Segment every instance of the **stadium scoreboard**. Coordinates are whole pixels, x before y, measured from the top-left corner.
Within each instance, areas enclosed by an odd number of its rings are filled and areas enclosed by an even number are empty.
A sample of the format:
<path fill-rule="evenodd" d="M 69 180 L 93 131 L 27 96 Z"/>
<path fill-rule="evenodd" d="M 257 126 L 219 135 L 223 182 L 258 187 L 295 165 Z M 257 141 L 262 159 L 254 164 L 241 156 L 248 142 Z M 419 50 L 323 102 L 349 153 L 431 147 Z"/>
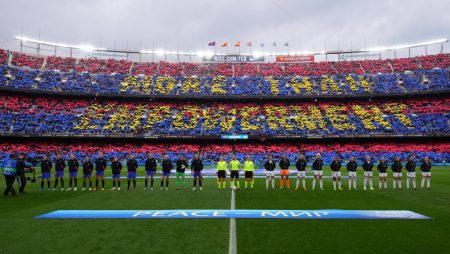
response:
<path fill-rule="evenodd" d="M 221 139 L 247 139 L 249 138 L 248 135 L 221 135 Z"/>

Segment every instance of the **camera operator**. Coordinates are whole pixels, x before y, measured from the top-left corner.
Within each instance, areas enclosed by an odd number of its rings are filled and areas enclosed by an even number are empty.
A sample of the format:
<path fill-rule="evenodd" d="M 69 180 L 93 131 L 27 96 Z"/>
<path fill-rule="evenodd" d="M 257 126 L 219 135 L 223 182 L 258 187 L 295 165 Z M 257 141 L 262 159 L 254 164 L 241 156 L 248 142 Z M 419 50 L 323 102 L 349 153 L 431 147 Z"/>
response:
<path fill-rule="evenodd" d="M 16 177 L 19 184 L 19 193 L 25 193 L 25 189 L 27 181 L 25 175 L 25 169 L 32 169 L 32 167 L 28 166 L 26 162 L 26 154 L 22 153 L 21 153 L 18 160 L 17 161 L 17 170 Z"/>

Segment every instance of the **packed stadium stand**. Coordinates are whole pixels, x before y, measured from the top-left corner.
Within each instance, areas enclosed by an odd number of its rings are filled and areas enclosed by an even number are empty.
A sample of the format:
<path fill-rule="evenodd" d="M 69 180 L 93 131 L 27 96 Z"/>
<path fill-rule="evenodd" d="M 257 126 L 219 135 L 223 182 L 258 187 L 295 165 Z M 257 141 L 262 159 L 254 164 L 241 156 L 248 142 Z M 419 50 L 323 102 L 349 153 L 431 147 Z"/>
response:
<path fill-rule="evenodd" d="M 72 93 L 128 94 L 143 95 L 174 95 L 219 96 L 229 95 L 236 96 L 289 96 L 293 97 L 304 96 L 342 95 L 404 93 L 448 90 L 449 72 L 443 69 L 425 70 L 417 70 L 411 73 L 405 73 L 368 75 L 340 74 L 332 76 L 285 76 L 273 77 L 251 76 L 234 77 L 228 76 L 204 76 L 200 77 L 192 76 L 130 76 L 118 73 L 114 74 L 91 74 L 87 72 L 70 72 L 62 73 L 49 70 L 26 70 L 19 68 L 0 66 L 1 81 L 0 88 L 7 88 Z"/>
<path fill-rule="evenodd" d="M 134 94 L 139 95 L 166 95 L 181 96 L 185 95 L 206 96 L 293 96 L 318 96 L 405 93 L 448 90 L 449 86 L 449 76 L 448 67 L 450 63 L 450 54 L 400 59 L 330 62 L 282 64 L 276 63 L 228 63 L 210 64 L 176 63 L 161 62 L 157 63 L 134 63 L 123 60 L 76 59 L 50 56 L 46 57 L 29 55 L 15 52 L 11 53 L 1 50 L 0 55 L 0 88 L 32 90 L 41 90 L 64 93 Z"/>
<path fill-rule="evenodd" d="M 192 63 L 183 62 L 179 63 L 172 63 L 162 61 L 158 63 L 139 63 L 123 60 L 102 60 L 94 58 L 87 58 L 77 59 L 69 57 L 39 56 L 15 52 L 11 52 L 0 49 L 0 64 L 7 64 L 9 56 L 11 56 L 11 65 L 19 67 L 28 67 L 34 69 L 46 69 L 50 70 L 88 72 L 95 74 L 99 73 L 108 74 L 112 73 L 154 75 L 154 74 L 174 76 L 179 75 L 192 75 L 203 76 L 207 75 L 216 76 L 220 75 L 229 76 L 278 76 L 289 75 L 312 76 L 342 74 L 366 74 L 391 73 L 409 71 L 415 71 L 421 69 L 427 70 L 437 68 L 447 69 L 450 64 L 450 54 L 442 54 L 403 58 L 380 60 L 345 61 L 333 62 L 291 63 L 220 63 L 214 64 Z"/>
<path fill-rule="evenodd" d="M 73 134 L 96 135 L 126 134 L 161 135 L 198 135 L 205 136 L 229 134 L 272 135 L 297 135 L 301 136 L 314 135 L 323 137 L 373 134 L 394 135 L 420 134 L 427 135 L 450 132 L 448 123 L 450 119 L 450 97 L 443 97 L 436 99 L 412 99 L 400 100 L 333 102 L 303 102 L 225 103 L 198 103 L 190 102 L 174 103 L 158 102 L 146 103 L 125 102 L 106 100 L 56 99 L 44 97 L 0 96 L 3 105 L 0 105 L 0 130 L 7 133 L 30 134 L 56 134 L 69 135 Z"/>
<path fill-rule="evenodd" d="M 221 154 L 228 156 L 234 151 L 241 160 L 248 152 L 260 163 L 269 152 L 277 157 L 286 152 L 291 160 L 295 160 L 299 150 L 311 158 L 319 151 L 328 163 L 335 154 L 347 160 L 354 155 L 359 161 L 366 155 L 391 159 L 398 154 L 403 160 L 411 155 L 428 156 L 437 162 L 447 162 L 450 158 L 448 141 L 407 143 L 408 137 L 416 136 L 449 138 L 450 130 L 450 54 L 444 54 L 397 59 L 304 63 L 172 63 L 168 62 L 140 63 L 122 60 L 39 56 L 0 50 L 0 89 L 4 92 L 0 97 L 0 133 L 3 138 L 21 136 L 61 138 L 65 141 L 21 142 L 0 141 L 0 157 L 12 152 L 25 152 L 40 158 L 44 153 L 61 151 L 65 154 L 74 153 L 80 158 L 86 155 L 96 156 L 99 151 L 105 152 L 108 158 L 136 153 L 141 162 L 149 151 L 157 156 L 167 152 L 173 159 L 182 152 L 190 158 L 200 150 L 211 163 Z M 73 137 L 120 138 L 138 138 L 142 144 L 136 145 L 124 140 L 119 144 L 70 143 Z M 220 136 L 245 134 L 262 142 L 256 143 L 221 143 Z M 166 138 L 200 138 L 201 142 L 164 143 Z M 286 137 L 290 142 L 268 143 L 263 140 L 275 140 Z M 317 138 L 317 143 L 302 144 L 302 139 Z M 378 142 L 376 138 L 395 137 L 392 142 Z M 331 144 L 323 144 L 319 139 L 338 138 Z M 357 141 L 359 137 L 374 138 L 370 143 Z M 158 142 L 150 144 L 144 142 L 148 137 Z M 356 138 L 352 141 L 339 139 Z"/>
<path fill-rule="evenodd" d="M 360 162 L 368 155 L 377 160 L 384 156 L 390 162 L 397 156 L 404 160 L 411 156 L 422 158 L 427 156 L 437 163 L 450 161 L 450 146 L 449 142 L 428 141 L 421 144 L 417 144 L 409 142 L 367 142 L 363 144 L 359 144 L 352 142 L 343 142 L 339 145 L 333 144 L 311 143 L 283 143 L 253 144 L 239 143 L 235 144 L 221 143 L 196 144 L 179 142 L 175 143 L 161 143 L 157 144 L 112 142 L 113 143 L 87 143 L 83 142 L 75 144 L 71 142 L 0 142 L 0 156 L 16 152 L 26 153 L 32 158 L 41 158 L 46 154 L 50 154 L 51 159 L 55 159 L 55 153 L 61 152 L 66 159 L 69 154 L 73 154 L 81 161 L 87 156 L 96 157 L 99 152 L 103 152 L 106 158 L 110 160 L 117 155 L 121 160 L 127 158 L 129 154 L 134 154 L 139 163 L 143 163 L 150 152 L 158 159 L 162 159 L 162 154 L 168 154 L 170 159 L 176 160 L 180 154 L 191 160 L 197 152 L 201 152 L 207 165 L 215 163 L 222 154 L 229 161 L 232 153 L 236 154 L 239 160 L 244 160 L 247 154 L 251 154 L 260 168 L 270 153 L 278 161 L 284 153 L 292 161 L 296 160 L 300 151 L 310 162 L 315 157 L 316 153 L 320 153 L 325 162 L 330 163 L 335 155 L 347 161 L 354 155 Z"/>

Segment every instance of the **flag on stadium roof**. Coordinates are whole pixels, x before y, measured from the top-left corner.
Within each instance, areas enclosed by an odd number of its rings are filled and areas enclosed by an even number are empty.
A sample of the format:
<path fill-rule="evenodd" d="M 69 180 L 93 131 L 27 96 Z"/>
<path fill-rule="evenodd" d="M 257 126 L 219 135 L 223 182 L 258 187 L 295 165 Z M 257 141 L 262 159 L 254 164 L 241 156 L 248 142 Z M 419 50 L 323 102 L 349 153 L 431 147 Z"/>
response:
<path fill-rule="evenodd" d="M 227 44 L 229 43 L 225 42 L 220 46 L 223 47 L 227 47 L 229 45 Z"/>
<path fill-rule="evenodd" d="M 214 46 L 217 44 L 215 43 L 217 42 L 213 41 L 209 43 L 208 42 L 208 46 Z"/>
<path fill-rule="evenodd" d="M 235 47 L 240 47 L 240 42 L 236 42 L 235 45 Z"/>
<path fill-rule="evenodd" d="M 249 42 L 247 42 L 247 46 L 252 47 L 252 45 L 253 45 L 251 41 Z"/>

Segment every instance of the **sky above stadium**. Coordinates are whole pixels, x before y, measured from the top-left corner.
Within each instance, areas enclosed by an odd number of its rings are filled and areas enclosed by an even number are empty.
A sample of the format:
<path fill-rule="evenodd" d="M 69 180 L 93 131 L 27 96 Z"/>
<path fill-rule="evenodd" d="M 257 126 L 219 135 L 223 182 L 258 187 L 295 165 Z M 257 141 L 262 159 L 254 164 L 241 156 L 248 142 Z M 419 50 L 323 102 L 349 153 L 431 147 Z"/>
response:
<path fill-rule="evenodd" d="M 140 49 L 152 49 L 154 44 L 155 49 L 179 50 L 209 50 L 208 43 L 215 40 L 218 46 L 224 42 L 230 43 L 229 52 L 238 52 L 237 48 L 232 45 L 240 40 L 242 53 L 251 50 L 245 44 L 249 41 L 253 42 L 253 50 L 257 49 L 263 42 L 266 50 L 280 50 L 287 41 L 291 51 L 335 49 L 361 49 L 367 47 L 385 46 L 419 42 L 442 38 L 450 38 L 450 1 L 390 0 L 365 1 L 361 0 L 310 1 L 298 0 L 199 0 L 192 1 L 170 0 L 133 0 L 123 1 L 101 0 L 43 0 L 37 1 L 15 0 L 0 0 L 0 43 L 3 48 L 18 50 L 19 44 L 13 37 L 21 34 L 23 26 L 23 35 L 32 38 L 38 38 L 39 34 L 42 40 L 75 44 L 89 44 L 98 47 Z M 273 48 L 273 42 L 277 42 L 277 47 Z M 218 47 L 218 52 L 225 50 Z"/>

